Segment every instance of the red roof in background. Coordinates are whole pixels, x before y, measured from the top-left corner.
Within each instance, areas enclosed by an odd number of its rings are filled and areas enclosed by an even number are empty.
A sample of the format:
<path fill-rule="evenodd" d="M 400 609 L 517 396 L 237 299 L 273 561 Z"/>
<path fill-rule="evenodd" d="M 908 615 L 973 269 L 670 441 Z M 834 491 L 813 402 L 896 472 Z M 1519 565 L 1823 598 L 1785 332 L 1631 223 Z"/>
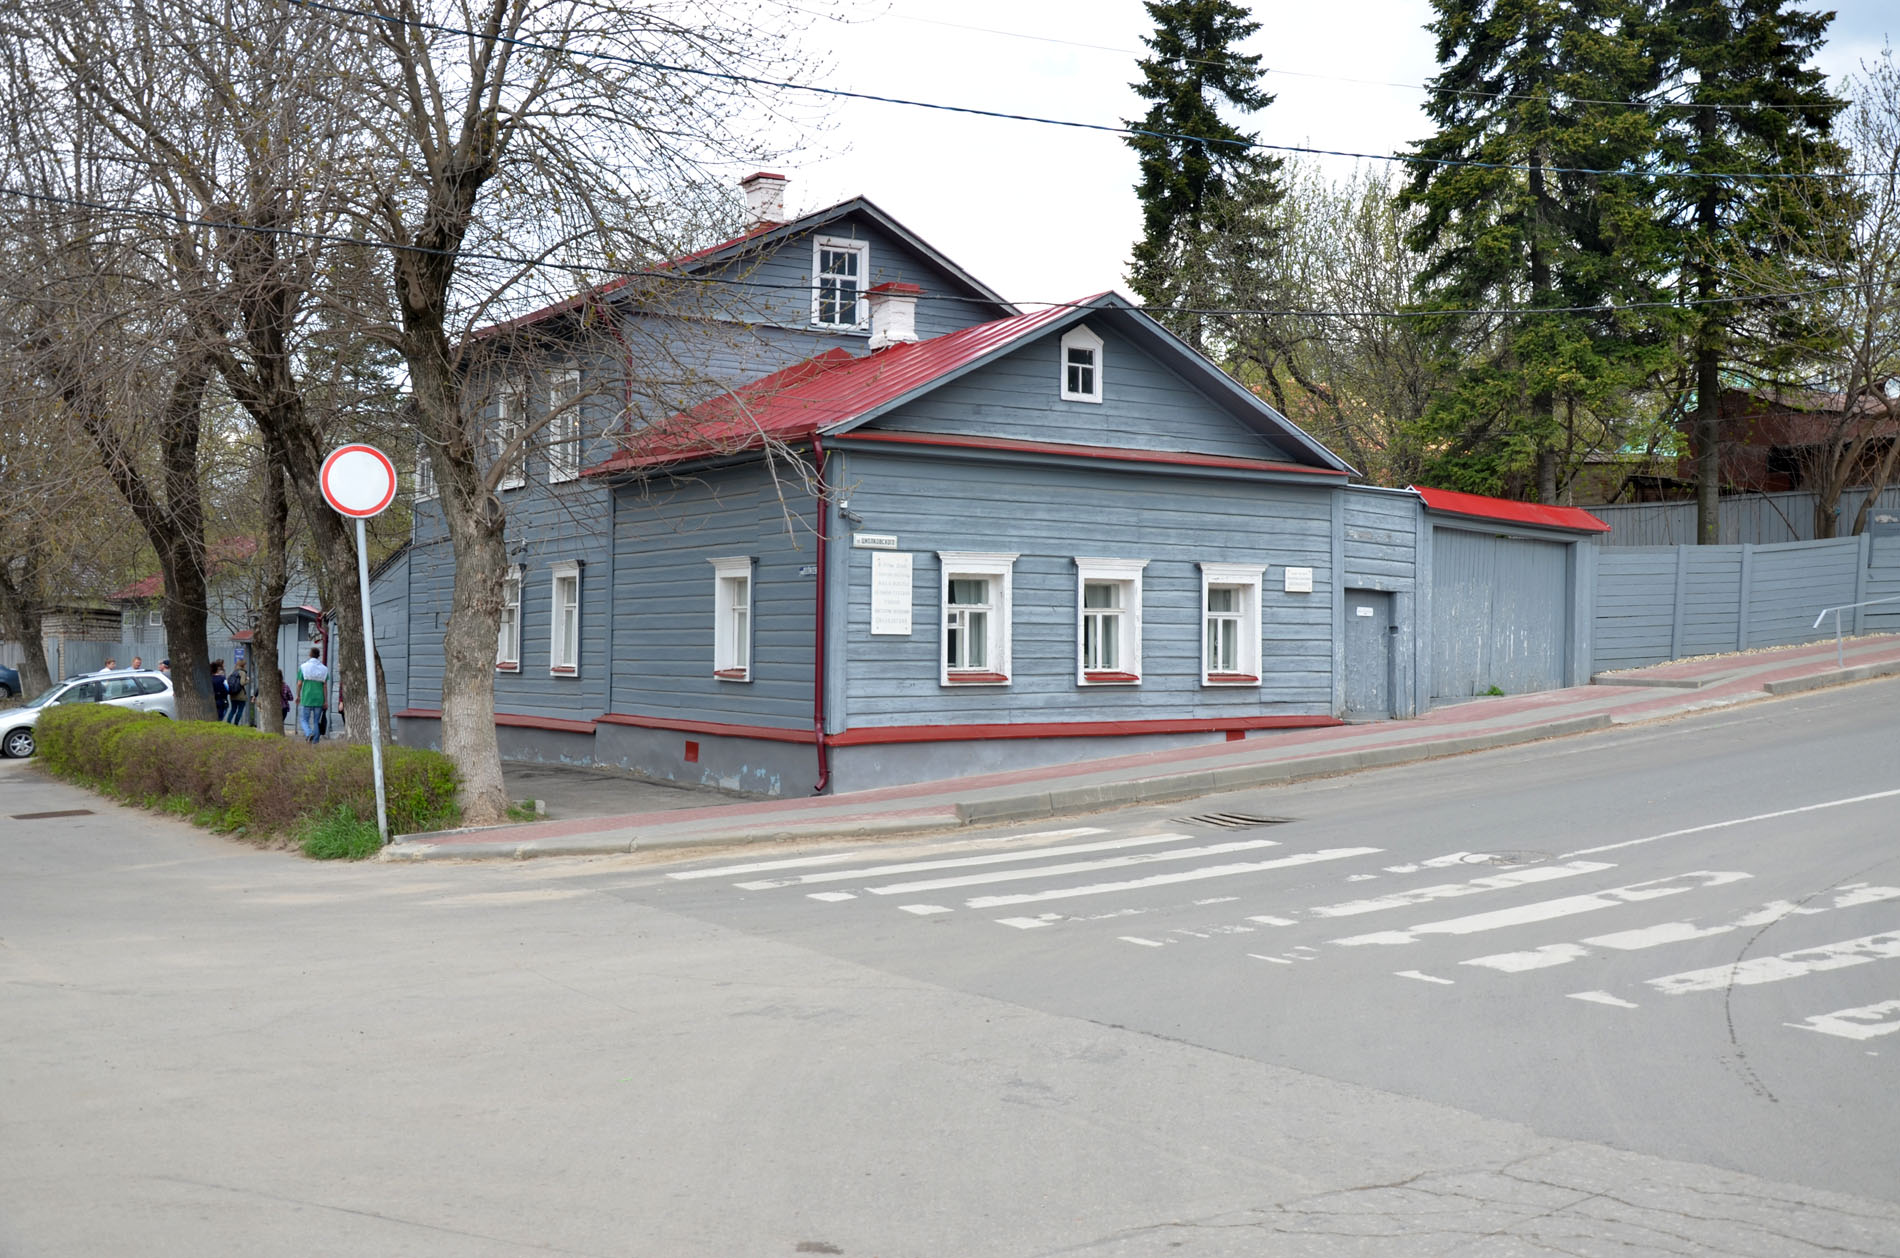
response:
<path fill-rule="evenodd" d="M 1612 527 L 1582 508 L 1543 505 L 1446 490 L 1412 486 L 1413 491 L 1420 495 L 1428 509 L 1464 516 L 1582 532 L 1610 532 Z"/>
<path fill-rule="evenodd" d="M 207 571 L 249 560 L 259 549 L 255 539 L 242 536 L 233 536 L 210 543 L 208 550 Z M 149 576 L 107 596 L 110 601 L 132 601 L 160 597 L 165 590 L 162 573 Z"/>
<path fill-rule="evenodd" d="M 876 409 L 1031 334 L 1070 313 L 1067 305 L 1004 318 L 922 341 L 889 346 L 857 358 L 841 348 L 830 350 L 641 430 L 638 445 L 586 470 L 588 474 L 602 474 L 760 448 L 768 439 L 787 442 L 803 440 Z"/>

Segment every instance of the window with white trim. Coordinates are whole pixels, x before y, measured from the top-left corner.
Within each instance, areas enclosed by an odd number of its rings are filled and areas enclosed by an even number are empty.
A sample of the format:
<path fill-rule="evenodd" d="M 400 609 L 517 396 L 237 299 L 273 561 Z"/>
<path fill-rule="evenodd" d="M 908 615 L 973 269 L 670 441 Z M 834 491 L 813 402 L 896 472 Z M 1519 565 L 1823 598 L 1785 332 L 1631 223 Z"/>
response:
<path fill-rule="evenodd" d="M 551 636 L 550 672 L 556 675 L 578 676 L 581 631 L 580 608 L 581 568 L 579 561 L 556 562 L 552 567 Z"/>
<path fill-rule="evenodd" d="M 1103 340 L 1084 325 L 1078 325 L 1061 337 L 1061 398 L 1065 400 L 1099 403 L 1103 401 Z"/>
<path fill-rule="evenodd" d="M 495 666 L 498 671 L 520 672 L 522 567 L 514 564 L 507 570 L 502 587 L 502 604 Z"/>
<path fill-rule="evenodd" d="M 753 559 L 748 556 L 709 559 L 715 575 L 714 676 L 723 681 L 750 682 Z"/>
<path fill-rule="evenodd" d="M 432 462 L 426 449 L 419 449 L 417 453 L 415 479 L 417 501 L 434 499 L 438 493 Z"/>
<path fill-rule="evenodd" d="M 525 394 L 519 386 L 511 384 L 503 389 L 498 398 L 498 417 L 495 423 L 490 451 L 491 462 L 500 460 L 511 444 L 519 439 L 525 428 Z M 517 489 L 526 483 L 525 466 L 525 452 L 518 450 L 513 454 L 513 461 L 497 481 L 497 490 Z"/>
<path fill-rule="evenodd" d="M 1077 607 L 1078 685 L 1138 684 L 1141 678 L 1142 573 L 1147 561 L 1077 557 L 1078 583 Z"/>
<path fill-rule="evenodd" d="M 1202 563 L 1202 664 L 1203 686 L 1257 686 L 1260 682 L 1260 615 L 1263 566 Z"/>
<path fill-rule="evenodd" d="M 548 420 L 543 432 L 548 464 L 549 482 L 565 482 L 578 479 L 581 465 L 580 374 L 577 369 L 567 368 L 551 374 L 548 395 Z"/>
<path fill-rule="evenodd" d="M 812 322 L 820 327 L 860 329 L 868 324 L 868 304 L 863 297 L 869 266 L 869 245 L 864 241 L 821 236 L 814 239 Z"/>
<path fill-rule="evenodd" d="M 161 610 L 154 609 L 148 612 L 147 623 L 148 627 L 158 628 L 163 627 L 163 614 Z"/>
<path fill-rule="evenodd" d="M 938 552 L 941 570 L 940 603 L 943 610 L 939 682 L 944 685 L 1007 685 L 1011 675 L 1011 612 L 1014 553 Z"/>

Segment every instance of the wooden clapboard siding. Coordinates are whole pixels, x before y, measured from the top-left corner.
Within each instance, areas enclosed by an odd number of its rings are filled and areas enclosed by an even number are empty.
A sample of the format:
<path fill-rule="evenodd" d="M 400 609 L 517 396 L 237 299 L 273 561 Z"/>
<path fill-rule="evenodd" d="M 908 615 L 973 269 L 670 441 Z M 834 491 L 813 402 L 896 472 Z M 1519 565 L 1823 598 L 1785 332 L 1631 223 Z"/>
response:
<path fill-rule="evenodd" d="M 411 604 L 410 589 L 411 552 L 406 550 L 377 575 L 371 586 L 371 611 L 377 652 L 383 669 L 388 710 L 393 712 L 408 707 L 409 617 Z M 283 668 L 292 661 L 279 660 Z"/>
<path fill-rule="evenodd" d="M 942 386 L 873 425 L 895 431 L 947 433 L 1162 451 L 1180 451 L 1268 460 L 1291 460 L 1291 455 L 1242 423 L 1225 405 L 1097 320 L 1088 327 L 1102 337 L 1102 403 L 1067 401 L 1061 399 L 1061 333 L 1052 332 L 959 379 Z"/>
<path fill-rule="evenodd" d="M 900 549 L 913 553 L 913 632 L 907 637 L 870 635 L 870 550 L 843 550 L 848 668 L 845 703 L 851 726 L 1228 716 L 1266 713 L 1329 714 L 1332 690 L 1331 609 L 1331 490 L 1219 480 L 1182 481 L 1135 472 L 977 464 L 913 454 L 902 456 L 853 452 L 850 461 L 852 507 L 868 531 L 896 533 Z M 939 684 L 941 550 L 1020 553 L 1013 572 L 1013 680 L 1008 687 L 946 687 Z M 1083 687 L 1076 684 L 1076 556 L 1143 559 L 1143 684 L 1129 687 Z M 1263 684 L 1257 688 L 1210 688 L 1200 685 L 1202 561 L 1266 565 L 1262 604 Z M 1284 594 L 1284 568 L 1289 565 L 1315 569 L 1313 594 Z"/>
<path fill-rule="evenodd" d="M 1417 575 L 1417 550 L 1420 527 L 1420 508 L 1416 496 L 1408 494 L 1353 487 L 1345 490 L 1344 562 L 1347 586 L 1400 592 L 1413 590 Z"/>
<path fill-rule="evenodd" d="M 816 562 L 812 501 L 793 476 L 776 483 L 766 467 L 757 462 L 679 479 L 661 478 L 617 488 L 615 619 L 613 625 L 614 711 L 644 716 L 793 728 L 811 726 L 816 578 L 800 571 Z M 715 575 L 708 559 L 740 555 L 754 557 L 752 681 L 723 682 L 712 676 Z"/>

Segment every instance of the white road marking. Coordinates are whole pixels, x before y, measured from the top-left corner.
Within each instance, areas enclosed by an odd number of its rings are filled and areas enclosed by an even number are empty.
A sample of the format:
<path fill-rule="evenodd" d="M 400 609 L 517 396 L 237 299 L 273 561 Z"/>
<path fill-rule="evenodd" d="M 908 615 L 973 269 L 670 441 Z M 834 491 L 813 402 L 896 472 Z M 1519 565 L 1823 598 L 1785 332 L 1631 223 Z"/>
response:
<path fill-rule="evenodd" d="M 737 884 L 742 890 L 761 890 L 823 882 L 874 878 L 896 874 L 1029 861 L 1045 857 L 1155 845 L 1187 840 L 1190 836 L 1182 834 L 1160 834 L 1049 848 L 1005 852 L 953 858 L 943 858 L 847 870 L 836 870 L 781 879 L 769 879 Z"/>
<path fill-rule="evenodd" d="M 1900 930 L 1804 949 L 1646 980 L 1647 985 L 1664 994 L 1682 994 L 1769 983 L 1862 964 L 1878 960 L 1900 958 Z"/>
<path fill-rule="evenodd" d="M 741 875 L 750 873 L 834 863 L 856 858 L 861 859 L 862 854 L 857 852 L 841 852 L 823 855 L 775 860 L 667 873 L 668 879 L 687 880 Z"/>
<path fill-rule="evenodd" d="M 1249 953 L 1245 954 L 1251 958 L 1278 964 L 1289 965 L 1293 963 L 1290 959 L 1260 954 Z"/>
<path fill-rule="evenodd" d="M 1524 952 L 1503 953 L 1466 960 L 1462 964 L 1513 972 L 1549 967 L 1591 955 L 1590 948 L 1608 948 L 1621 951 L 1635 951 L 1769 925 L 1790 916 L 1822 914 L 1833 909 L 1848 908 L 1900 898 L 1900 888 L 1850 884 L 1841 888 L 1829 904 L 1803 905 L 1788 900 L 1774 900 L 1726 922 L 1701 927 L 1692 921 L 1674 921 L 1586 938 L 1579 944 L 1555 944 Z"/>
<path fill-rule="evenodd" d="M 1675 830 L 1641 838 L 1563 853 L 1563 859 L 1596 854 L 1667 839 L 1701 833 L 1817 811 L 1900 796 L 1900 788 L 1850 797 Z"/>
<path fill-rule="evenodd" d="M 1062 914 L 1041 914 L 1034 917 L 1011 917 L 995 919 L 1000 923 L 1019 929 L 1034 929 L 1046 927 L 1057 921 L 1063 920 Z"/>
<path fill-rule="evenodd" d="M 809 898 L 822 901 L 833 902 L 853 900 L 857 897 L 854 893 L 834 891 L 828 892 L 809 893 Z"/>
<path fill-rule="evenodd" d="M 1201 907 L 1238 901 L 1239 897 L 1235 896 L 1224 896 L 1193 901 L 1194 907 Z"/>
<path fill-rule="evenodd" d="M 1599 862 L 1578 861 L 1563 865 L 1534 866 L 1483 877 L 1460 883 L 1440 884 L 1374 898 L 1312 908 L 1307 913 L 1317 917 L 1344 917 L 1425 903 L 1436 900 L 1454 898 L 1612 869 L 1614 864 Z"/>
<path fill-rule="evenodd" d="M 1746 873 L 1730 871 L 1698 871 L 1624 886 L 1595 893 L 1533 903 L 1469 916 L 1420 924 L 1401 930 L 1386 931 L 1332 940 L 1337 944 L 1352 946 L 1371 944 L 1387 945 L 1410 944 L 1423 935 L 1463 935 L 1526 924 L 1723 885 L 1752 877 Z"/>
<path fill-rule="evenodd" d="M 1352 882 L 1371 880 L 1375 880 L 1379 875 L 1367 873 L 1348 875 L 1347 881 Z"/>
<path fill-rule="evenodd" d="M 966 907 L 975 909 L 999 907 L 1092 895 L 1141 890 L 1156 886 L 1286 868 L 1379 853 L 1382 849 L 1367 847 L 1353 847 L 1300 853 L 1268 861 L 1212 866 L 1114 883 L 1093 884 L 1014 895 L 979 897 L 966 901 Z"/>
<path fill-rule="evenodd" d="M 920 916 L 949 913 L 955 911 L 951 907 L 926 904 L 911 904 L 899 906 L 903 911 Z"/>
<path fill-rule="evenodd" d="M 1864 1040 L 1900 1031 L 1900 1000 L 1889 1001 L 1812 1016 L 1799 1023 L 1783 1023 L 1787 1027 L 1814 1031 L 1854 1040 Z"/>
<path fill-rule="evenodd" d="M 1157 948 L 1166 946 L 1165 941 L 1159 941 L 1133 936 L 1121 936 L 1123 941 L 1144 946 Z"/>
<path fill-rule="evenodd" d="M 1234 841 L 1197 847 L 1138 853 L 1051 865 L 988 871 L 942 878 L 865 887 L 868 893 L 881 896 L 922 892 L 1009 881 L 1054 877 L 1150 863 L 1171 862 L 1278 846 L 1276 841 L 1264 839 Z"/>
<path fill-rule="evenodd" d="M 1248 921 L 1265 925 L 1278 926 L 1290 926 L 1295 924 L 1295 920 L 1286 918 L 1267 915 L 1255 915 L 1247 918 Z"/>
<path fill-rule="evenodd" d="M 1636 1004 L 1603 991 L 1588 991 L 1569 994 L 1570 998 L 1622 1008 L 1638 1008 Z"/>
<path fill-rule="evenodd" d="M 1426 974 L 1416 970 L 1404 970 L 1395 972 L 1395 976 L 1406 977 L 1430 983 L 1445 985 L 1454 985 L 1455 981 Z"/>

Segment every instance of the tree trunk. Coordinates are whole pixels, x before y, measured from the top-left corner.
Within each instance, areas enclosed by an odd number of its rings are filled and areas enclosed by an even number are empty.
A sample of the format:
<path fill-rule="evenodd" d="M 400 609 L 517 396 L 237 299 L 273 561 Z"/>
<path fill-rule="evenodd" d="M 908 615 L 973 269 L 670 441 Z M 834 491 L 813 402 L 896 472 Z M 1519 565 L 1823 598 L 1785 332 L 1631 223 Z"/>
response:
<path fill-rule="evenodd" d="M 266 441 L 266 486 L 264 503 L 265 533 L 262 557 L 263 576 L 259 604 L 253 622 L 253 657 L 251 671 L 257 696 L 254 706 L 257 728 L 266 733 L 282 735 L 285 713 L 281 704 L 282 664 L 278 657 L 278 640 L 281 623 L 281 610 L 288 582 L 287 544 L 289 503 L 282 464 Z"/>
<path fill-rule="evenodd" d="M 20 559 L 20 577 L 16 585 L 12 578 L 12 564 L 9 558 L 0 557 L 0 627 L 4 627 L 8 638 L 22 645 L 22 657 L 19 669 L 22 691 L 25 696 L 36 696 L 52 686 L 52 678 L 46 663 L 43 627 L 43 605 L 41 601 L 40 556 L 38 546 L 30 546 Z"/>
<path fill-rule="evenodd" d="M 1714 348 L 1698 349 L 1695 367 L 1697 386 L 1697 401 L 1694 413 L 1695 461 L 1697 484 L 1697 542 L 1703 546 L 1719 543 L 1719 513 L 1721 466 L 1722 425 L 1720 415 L 1719 359 Z"/>

